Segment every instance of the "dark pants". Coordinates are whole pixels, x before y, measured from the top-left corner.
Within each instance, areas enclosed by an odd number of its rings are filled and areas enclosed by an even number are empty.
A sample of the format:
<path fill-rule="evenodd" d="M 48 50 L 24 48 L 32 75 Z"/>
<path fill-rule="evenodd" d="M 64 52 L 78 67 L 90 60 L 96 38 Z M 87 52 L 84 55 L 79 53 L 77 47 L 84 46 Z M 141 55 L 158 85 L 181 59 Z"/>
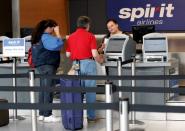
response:
<path fill-rule="evenodd" d="M 46 92 L 42 91 L 44 92 L 39 92 L 39 103 L 41 104 L 45 104 L 52 103 L 53 99 L 53 92 Z M 37 69 L 39 73 L 40 74 L 47 75 L 51 75 L 56 74 L 56 68 L 54 66 L 48 65 L 45 65 L 37 67 Z M 55 81 L 50 78 L 41 78 L 40 83 L 41 87 L 42 86 L 52 87 L 51 88 L 55 85 Z M 51 115 L 52 115 L 52 110 L 39 110 L 39 115 L 41 115 L 47 117 Z"/>

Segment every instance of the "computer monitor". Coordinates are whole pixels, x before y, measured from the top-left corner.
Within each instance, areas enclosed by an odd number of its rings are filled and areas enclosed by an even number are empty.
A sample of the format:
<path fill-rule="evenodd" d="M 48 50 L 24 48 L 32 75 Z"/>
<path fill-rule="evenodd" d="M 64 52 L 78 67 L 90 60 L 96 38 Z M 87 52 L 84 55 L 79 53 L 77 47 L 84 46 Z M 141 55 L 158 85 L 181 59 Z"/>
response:
<path fill-rule="evenodd" d="M 24 37 L 25 41 L 25 53 L 28 54 L 28 52 L 31 46 L 31 35 L 27 36 Z"/>
<path fill-rule="evenodd" d="M 106 49 L 106 53 L 122 53 L 123 45 L 126 39 L 127 38 L 111 38 L 109 41 L 109 42 Z"/>
<path fill-rule="evenodd" d="M 132 29 L 133 39 L 138 43 L 143 43 L 143 36 L 146 34 L 155 32 L 155 25 L 134 25 L 133 27 L 132 25 Z"/>
<path fill-rule="evenodd" d="M 31 40 L 25 40 L 25 53 L 28 54 L 28 52 L 31 46 Z"/>
<path fill-rule="evenodd" d="M 163 38 L 145 38 L 144 41 L 144 49 L 146 53 L 160 53 L 167 52 L 167 48 L 166 45 L 167 47 L 166 41 L 167 41 L 165 37 Z"/>
<path fill-rule="evenodd" d="M 0 40 L 0 54 L 2 54 L 2 40 Z"/>
<path fill-rule="evenodd" d="M 21 38 L 27 36 L 31 35 L 33 31 L 33 28 L 29 27 L 24 27 L 20 29 Z"/>

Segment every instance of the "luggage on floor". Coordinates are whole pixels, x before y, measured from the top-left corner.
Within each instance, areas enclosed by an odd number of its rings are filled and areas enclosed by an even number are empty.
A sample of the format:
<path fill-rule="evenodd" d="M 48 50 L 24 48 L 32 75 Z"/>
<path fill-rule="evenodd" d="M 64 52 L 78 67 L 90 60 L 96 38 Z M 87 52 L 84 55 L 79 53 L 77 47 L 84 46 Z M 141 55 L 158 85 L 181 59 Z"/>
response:
<path fill-rule="evenodd" d="M 9 110 L 7 109 L 0 109 L 0 127 L 3 126 L 7 125 L 8 123 L 9 125 Z M 3 103 L 8 103 L 8 101 L 4 99 L 0 99 L 0 104 Z"/>
<path fill-rule="evenodd" d="M 65 129 L 74 130 L 82 129 L 83 127 L 83 110 L 79 110 L 79 109 L 77 110 L 62 110 L 62 122 Z M 61 102 L 64 103 L 83 103 L 83 98 L 81 93 L 73 93 L 63 92 L 65 93 L 61 93 Z M 80 80 L 68 80 L 60 79 L 60 83 L 63 88 L 63 86 L 68 87 L 80 87 Z"/>

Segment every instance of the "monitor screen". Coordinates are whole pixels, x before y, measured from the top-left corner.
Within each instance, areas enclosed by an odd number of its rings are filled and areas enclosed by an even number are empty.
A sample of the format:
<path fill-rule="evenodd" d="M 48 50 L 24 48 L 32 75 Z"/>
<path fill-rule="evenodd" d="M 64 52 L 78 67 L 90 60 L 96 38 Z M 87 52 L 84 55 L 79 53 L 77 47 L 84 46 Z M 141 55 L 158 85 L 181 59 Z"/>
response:
<path fill-rule="evenodd" d="M 109 40 L 109 41 L 107 45 L 106 52 L 107 53 L 121 53 L 122 51 L 123 45 L 125 41 L 125 38 L 112 38 L 110 39 Z"/>
<path fill-rule="evenodd" d="M 166 48 L 166 38 L 145 38 L 144 41 L 144 49 L 146 53 L 159 52 L 166 52 L 167 51 Z"/>
<path fill-rule="evenodd" d="M 29 53 L 28 52 L 31 46 L 31 40 L 25 40 L 25 53 Z"/>
<path fill-rule="evenodd" d="M 143 36 L 146 34 L 155 32 L 155 25 L 139 25 L 135 26 L 132 26 L 132 30 L 133 38 L 137 43 L 143 43 Z"/>
<path fill-rule="evenodd" d="M 0 54 L 2 54 L 2 41 L 0 39 Z"/>
<path fill-rule="evenodd" d="M 25 37 L 31 35 L 33 31 L 33 28 L 28 27 L 24 27 L 20 29 L 20 31 L 21 37 Z"/>

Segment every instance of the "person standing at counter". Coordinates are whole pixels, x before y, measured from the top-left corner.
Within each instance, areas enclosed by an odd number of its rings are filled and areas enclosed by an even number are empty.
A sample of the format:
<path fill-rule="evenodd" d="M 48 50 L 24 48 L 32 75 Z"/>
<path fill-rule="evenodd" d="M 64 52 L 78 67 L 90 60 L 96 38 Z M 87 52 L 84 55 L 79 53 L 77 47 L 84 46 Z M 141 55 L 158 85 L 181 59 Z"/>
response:
<path fill-rule="evenodd" d="M 104 59 L 103 55 L 99 55 L 97 50 L 97 46 L 95 36 L 91 33 L 89 32 L 90 26 L 90 18 L 86 16 L 80 16 L 77 20 L 77 28 L 75 32 L 70 35 L 67 41 L 66 55 L 73 61 L 73 65 L 74 64 L 78 63 L 80 67 L 80 74 L 83 75 L 96 75 L 97 71 L 96 70 L 96 64 L 95 60 L 100 63 L 104 63 Z M 96 80 L 82 80 L 81 82 L 81 86 L 90 87 L 96 87 Z M 86 99 L 87 103 L 94 103 L 96 100 L 96 93 L 86 93 Z M 88 121 L 94 121 L 96 117 L 95 115 L 95 111 L 91 109 L 88 109 L 87 112 Z"/>
<path fill-rule="evenodd" d="M 106 23 L 107 27 L 109 33 L 104 37 L 100 46 L 98 49 L 98 52 L 102 54 L 104 53 L 104 49 L 108 39 L 109 39 L 109 37 L 113 36 L 113 35 L 124 34 L 131 36 L 126 32 L 121 31 L 118 24 L 116 20 L 112 19 L 110 19 L 106 21 L 108 22 Z"/>
<path fill-rule="evenodd" d="M 104 50 L 109 38 L 114 35 L 125 34 L 129 36 L 131 35 L 126 32 L 121 31 L 119 26 L 116 20 L 112 19 L 110 19 L 106 21 L 108 22 L 106 23 L 108 31 L 108 34 L 106 35 L 105 36 L 102 41 L 102 42 L 98 48 L 98 52 L 101 54 L 104 54 Z M 101 67 L 103 71 L 107 74 L 105 75 L 109 75 L 109 71 L 108 67 L 103 67 L 103 68 Z"/>
<path fill-rule="evenodd" d="M 45 20 L 43 20 L 38 23 L 33 31 L 31 40 L 32 46 L 32 56 L 33 62 L 36 68 L 37 71 L 38 69 L 39 74 L 48 75 L 52 75 L 56 74 L 56 71 L 59 66 L 60 62 L 60 51 L 63 45 L 63 41 L 62 41 L 60 33 L 58 24 L 53 20 L 49 19 Z M 44 120 L 44 122 L 55 122 L 61 120 L 59 119 L 58 119 L 52 115 L 52 110 L 39 110 L 39 119 L 40 121 Z M 41 104 L 45 104 L 52 103 L 53 99 L 53 93 L 51 92 L 39 92 L 39 103 Z M 55 84 L 54 80 L 53 80 L 49 78 L 41 78 L 40 82 L 42 87 L 53 87 Z"/>

